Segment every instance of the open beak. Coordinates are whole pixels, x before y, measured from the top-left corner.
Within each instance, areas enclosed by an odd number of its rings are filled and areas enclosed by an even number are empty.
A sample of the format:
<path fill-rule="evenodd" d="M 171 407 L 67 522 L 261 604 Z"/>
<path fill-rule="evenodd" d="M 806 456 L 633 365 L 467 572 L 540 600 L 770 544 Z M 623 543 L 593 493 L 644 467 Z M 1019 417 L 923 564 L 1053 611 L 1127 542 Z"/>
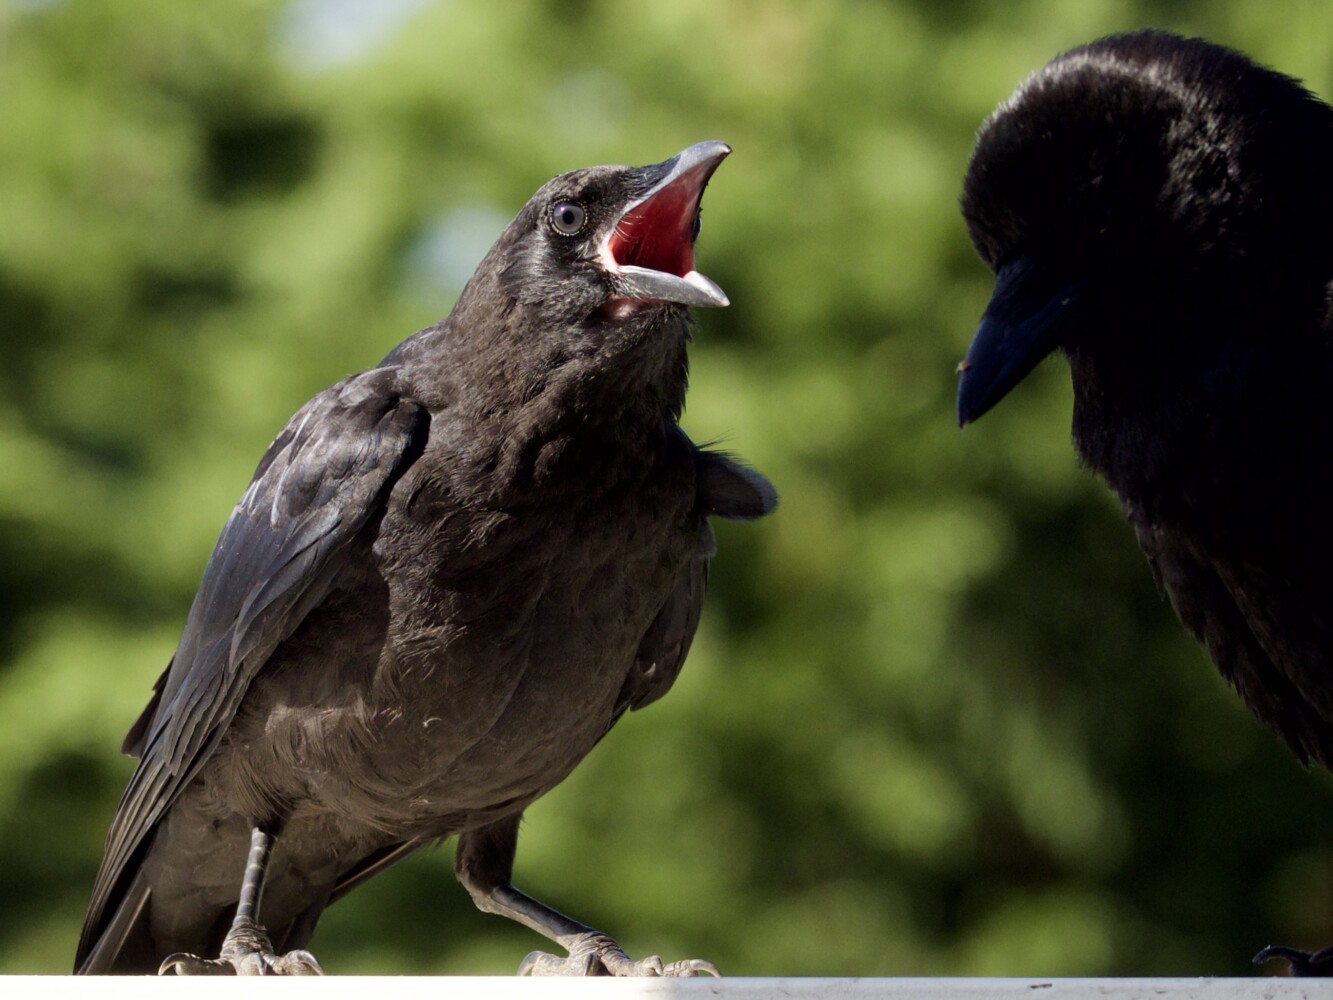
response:
<path fill-rule="evenodd" d="M 663 163 L 638 169 L 647 190 L 629 203 L 602 247 L 603 265 L 611 276 L 617 299 L 671 302 L 688 306 L 727 307 L 729 299 L 718 285 L 694 269 L 693 245 L 701 198 L 708 179 L 732 149 L 721 141 L 707 141 L 693 145 Z"/>

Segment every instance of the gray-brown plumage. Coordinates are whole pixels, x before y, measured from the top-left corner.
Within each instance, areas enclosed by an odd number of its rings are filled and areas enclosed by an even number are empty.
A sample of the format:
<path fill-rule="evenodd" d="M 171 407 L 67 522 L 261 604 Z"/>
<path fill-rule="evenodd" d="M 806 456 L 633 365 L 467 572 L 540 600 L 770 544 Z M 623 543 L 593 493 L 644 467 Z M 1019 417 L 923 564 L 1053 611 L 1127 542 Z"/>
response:
<path fill-rule="evenodd" d="M 677 425 L 686 387 L 687 305 L 726 305 L 720 289 L 694 270 L 692 246 L 703 188 L 729 147 L 709 141 L 653 167 L 595 167 L 557 177 L 539 190 L 484 259 L 448 319 L 407 339 L 375 368 L 339 382 L 303 406 L 270 447 L 218 540 L 173 660 L 124 745 L 140 761 L 111 826 L 75 963 L 81 973 L 156 971 L 163 962 L 181 972 L 315 972 L 318 966 L 303 949 L 326 905 L 418 847 L 458 834 L 456 873 L 482 909 L 515 918 L 570 949 L 570 959 L 542 956 L 528 963 L 538 973 L 690 974 L 708 963 L 630 961 L 612 940 L 524 896 L 509 883 L 523 808 L 564 778 L 625 711 L 652 703 L 673 685 L 696 629 L 713 542 L 706 517 L 757 518 L 773 510 L 777 497 L 762 476 L 691 443 Z"/>
<path fill-rule="evenodd" d="M 964 187 L 963 210 L 977 251 L 998 277 L 995 292 L 964 364 L 958 400 L 960 422 L 969 424 L 998 402 L 1047 354 L 1058 349 L 1069 359 L 1074 385 L 1073 437 L 1078 454 L 1113 489 L 1179 618 L 1256 715 L 1282 735 L 1299 758 L 1333 766 L 1333 490 L 1329 393 L 1333 380 L 1333 110 L 1290 79 L 1220 46 L 1157 32 L 1140 32 L 1105 39 L 1061 56 L 1024 83 L 982 127 Z M 1333 969 L 1333 953 L 1297 965 L 1304 972 Z"/>

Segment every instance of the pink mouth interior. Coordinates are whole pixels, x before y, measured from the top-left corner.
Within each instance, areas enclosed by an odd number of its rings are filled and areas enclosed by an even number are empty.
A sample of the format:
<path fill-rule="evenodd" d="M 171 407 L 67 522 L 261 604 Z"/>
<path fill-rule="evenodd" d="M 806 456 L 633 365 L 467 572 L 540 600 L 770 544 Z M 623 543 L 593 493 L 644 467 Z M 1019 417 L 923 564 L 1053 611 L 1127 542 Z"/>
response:
<path fill-rule="evenodd" d="M 619 266 L 631 265 L 668 273 L 683 277 L 695 268 L 691 233 L 702 191 L 700 171 L 704 169 L 703 165 L 683 175 L 628 213 L 619 221 L 609 243 L 610 254 Z"/>

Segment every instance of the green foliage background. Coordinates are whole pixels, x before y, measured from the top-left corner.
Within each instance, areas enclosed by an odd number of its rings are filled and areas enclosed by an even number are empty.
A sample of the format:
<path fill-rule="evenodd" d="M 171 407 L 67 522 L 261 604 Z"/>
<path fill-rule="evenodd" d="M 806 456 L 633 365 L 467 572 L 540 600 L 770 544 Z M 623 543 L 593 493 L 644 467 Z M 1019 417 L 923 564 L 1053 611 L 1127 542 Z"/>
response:
<path fill-rule="evenodd" d="M 1068 441 L 1069 387 L 1062 363 L 1045 365 L 993 415 L 961 434 L 952 419 L 953 373 L 991 288 L 955 210 L 976 125 L 1024 76 L 1061 50 L 1116 30 L 1156 24 L 1234 45 L 1333 96 L 1333 10 L 1326 2 L 1138 0 L 672 0 L 668 3 L 262 0 L 9 0 L 0 26 L 0 972 L 66 971 L 111 811 L 132 767 L 115 750 L 171 651 L 214 537 L 266 444 L 302 401 L 444 313 L 487 243 L 545 178 L 597 162 L 653 163 L 704 137 L 736 147 L 709 189 L 699 265 L 731 294 L 732 308 L 700 316 L 687 425 L 695 439 L 721 439 L 768 474 L 784 493 L 780 513 L 757 526 L 722 525 L 709 605 L 683 680 L 663 703 L 626 720 L 565 784 L 531 809 L 519 853 L 518 884 L 619 937 L 631 952 L 707 957 L 737 975 L 1246 975 L 1250 953 L 1267 943 L 1333 944 L 1333 812 L 1328 775 L 1303 772 L 1248 715 L 1173 621 L 1109 495 L 1077 466 Z M 538 938 L 476 911 L 449 875 L 448 847 L 401 865 L 331 909 L 313 944 L 331 972 L 508 973 Z"/>

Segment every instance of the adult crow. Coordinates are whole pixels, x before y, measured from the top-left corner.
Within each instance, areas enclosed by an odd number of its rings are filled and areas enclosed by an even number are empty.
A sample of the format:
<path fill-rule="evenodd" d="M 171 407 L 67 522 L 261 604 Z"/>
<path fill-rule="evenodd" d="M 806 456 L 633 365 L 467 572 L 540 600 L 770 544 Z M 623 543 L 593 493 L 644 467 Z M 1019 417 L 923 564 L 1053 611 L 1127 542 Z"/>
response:
<path fill-rule="evenodd" d="M 317 394 L 281 431 L 221 533 L 171 663 L 123 747 L 140 761 L 112 823 L 76 958 L 77 972 L 318 973 L 305 947 L 325 906 L 418 848 L 458 834 L 455 872 L 481 910 L 515 919 L 568 949 L 568 959 L 534 952 L 521 968 L 539 974 L 685 975 L 714 969 L 703 961 L 630 960 L 612 939 L 530 898 L 510 883 L 523 809 L 566 776 L 624 713 L 660 699 L 675 681 L 696 628 L 713 541 L 707 518 L 753 519 L 771 512 L 777 497 L 764 477 L 689 441 L 678 425 L 686 387 L 689 306 L 725 306 L 723 291 L 693 268 L 703 187 L 730 147 L 703 142 L 654 167 L 595 167 L 556 177 L 537 192 L 485 257 L 448 318 L 401 343 L 379 365 Z"/>
<path fill-rule="evenodd" d="M 1074 387 L 1073 439 L 1079 455 L 1118 495 L 1155 575 L 1182 621 L 1255 714 L 1282 735 L 1299 758 L 1333 766 L 1333 534 L 1326 525 L 1333 502 L 1333 462 L 1329 462 L 1333 254 L 1333 110 L 1290 79 L 1224 47 L 1147 30 L 1108 38 L 1064 54 L 1028 79 L 983 125 L 967 173 L 961 205 L 974 245 L 998 281 L 961 371 L 957 415 L 964 426 L 997 404 L 1046 354 L 1058 349 L 1069 359 Z M 1333 970 L 1333 955 L 1296 957 L 1299 972 Z"/>

